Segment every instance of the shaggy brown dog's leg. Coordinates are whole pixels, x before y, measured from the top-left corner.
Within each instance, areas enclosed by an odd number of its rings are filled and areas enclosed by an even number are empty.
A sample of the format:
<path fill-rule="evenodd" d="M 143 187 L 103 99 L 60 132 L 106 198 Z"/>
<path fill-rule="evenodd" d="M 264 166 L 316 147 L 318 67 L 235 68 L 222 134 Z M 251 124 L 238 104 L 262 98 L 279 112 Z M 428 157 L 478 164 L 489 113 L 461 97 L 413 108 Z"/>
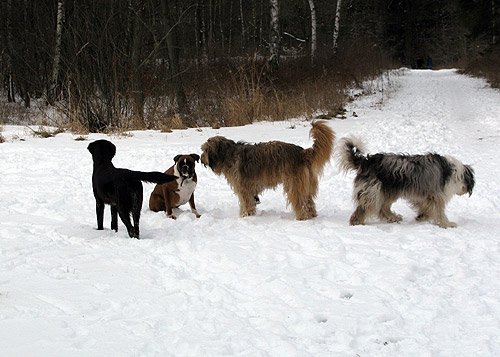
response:
<path fill-rule="evenodd" d="M 309 212 L 307 207 L 308 203 L 308 198 L 304 196 L 303 188 L 300 186 L 299 182 L 289 181 L 284 183 L 283 188 L 287 196 L 287 200 L 291 205 L 297 220 L 306 220 L 312 218 L 311 212 Z"/>
<path fill-rule="evenodd" d="M 315 203 L 312 197 L 309 197 L 306 204 L 305 209 L 309 217 L 312 218 L 317 217 L 317 213 Z"/>
<path fill-rule="evenodd" d="M 238 192 L 238 195 L 240 207 L 240 217 L 252 216 L 255 215 L 256 211 L 256 204 L 253 193 L 243 192 Z"/>

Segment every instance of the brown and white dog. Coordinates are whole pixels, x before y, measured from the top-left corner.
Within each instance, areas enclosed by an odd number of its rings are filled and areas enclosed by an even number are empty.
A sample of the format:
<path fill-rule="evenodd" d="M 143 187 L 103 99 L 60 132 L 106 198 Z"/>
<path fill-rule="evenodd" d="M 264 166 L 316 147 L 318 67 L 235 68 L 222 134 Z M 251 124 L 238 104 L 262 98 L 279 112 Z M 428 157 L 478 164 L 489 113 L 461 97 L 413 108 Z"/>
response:
<path fill-rule="evenodd" d="M 163 184 L 156 185 L 150 197 L 149 204 L 149 208 L 155 212 L 165 211 L 168 217 L 176 219 L 173 209 L 178 207 L 188 202 L 192 211 L 198 219 L 201 215 L 197 211 L 194 199 L 194 193 L 197 183 L 197 176 L 195 170 L 195 162 L 199 162 L 200 156 L 196 154 L 186 154 L 184 155 L 178 155 L 174 157 L 175 164 L 168 169 L 165 174 L 178 176 L 177 180 Z"/>
<path fill-rule="evenodd" d="M 315 139 L 311 148 L 304 148 L 290 143 L 275 141 L 252 144 L 234 141 L 221 136 L 210 137 L 202 146 L 201 163 L 210 167 L 216 175 L 223 174 L 239 199 L 240 207 L 240 216 L 250 216 L 256 214 L 256 205 L 259 201 L 258 195 L 265 189 L 275 188 L 278 184 L 283 184 L 283 188 L 287 196 L 287 200 L 292 206 L 297 220 L 306 220 L 317 216 L 314 199 L 318 190 L 318 179 L 322 172 L 332 153 L 335 134 L 325 121 L 317 121 L 312 124 L 310 135 Z"/>

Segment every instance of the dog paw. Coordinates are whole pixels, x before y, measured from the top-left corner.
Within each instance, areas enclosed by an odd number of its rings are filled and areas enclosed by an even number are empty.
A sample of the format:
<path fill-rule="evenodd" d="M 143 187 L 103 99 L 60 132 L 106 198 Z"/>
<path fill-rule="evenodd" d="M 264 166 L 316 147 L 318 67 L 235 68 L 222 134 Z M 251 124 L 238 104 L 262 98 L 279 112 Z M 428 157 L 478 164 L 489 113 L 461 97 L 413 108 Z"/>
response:
<path fill-rule="evenodd" d="M 177 217 L 173 214 L 171 214 L 167 216 L 170 218 L 176 220 Z"/>
<path fill-rule="evenodd" d="M 357 219 L 353 219 L 351 218 L 349 222 L 349 223 L 351 226 L 360 225 L 364 225 L 364 222 L 361 221 Z"/>
<path fill-rule="evenodd" d="M 387 218 L 387 222 L 390 223 L 398 223 L 402 221 L 403 219 L 402 215 L 398 214 L 394 214 L 394 215 Z"/>
<path fill-rule="evenodd" d="M 426 215 L 424 214 L 420 214 L 416 217 L 416 221 L 421 222 L 426 221 L 430 218 Z"/>
<path fill-rule="evenodd" d="M 454 222 L 439 222 L 438 225 L 439 227 L 447 229 L 445 228 L 456 228 L 457 226 L 458 225 Z"/>
<path fill-rule="evenodd" d="M 240 217 L 244 217 L 253 216 L 257 213 L 256 212 L 254 209 L 253 211 L 249 211 L 243 212 L 240 213 Z"/>

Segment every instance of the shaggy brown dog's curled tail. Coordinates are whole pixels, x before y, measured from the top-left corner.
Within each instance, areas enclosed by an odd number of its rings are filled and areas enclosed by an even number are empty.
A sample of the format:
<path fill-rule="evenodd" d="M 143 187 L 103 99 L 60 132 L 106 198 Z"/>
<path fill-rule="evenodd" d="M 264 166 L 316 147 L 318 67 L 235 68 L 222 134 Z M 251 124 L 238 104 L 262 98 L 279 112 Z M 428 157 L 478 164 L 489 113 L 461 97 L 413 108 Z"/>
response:
<path fill-rule="evenodd" d="M 363 142 L 359 138 L 353 137 L 347 137 L 341 139 L 338 145 L 338 162 L 341 170 L 345 172 L 352 170 L 356 170 L 360 167 L 361 163 L 365 158 L 365 150 Z"/>
<path fill-rule="evenodd" d="M 321 173 L 325 164 L 329 161 L 333 150 L 333 145 L 335 138 L 335 132 L 327 125 L 325 121 L 316 121 L 312 123 L 312 127 L 310 131 L 310 135 L 314 140 L 312 148 L 305 149 L 305 155 L 311 164 L 312 169 L 314 172 Z"/>

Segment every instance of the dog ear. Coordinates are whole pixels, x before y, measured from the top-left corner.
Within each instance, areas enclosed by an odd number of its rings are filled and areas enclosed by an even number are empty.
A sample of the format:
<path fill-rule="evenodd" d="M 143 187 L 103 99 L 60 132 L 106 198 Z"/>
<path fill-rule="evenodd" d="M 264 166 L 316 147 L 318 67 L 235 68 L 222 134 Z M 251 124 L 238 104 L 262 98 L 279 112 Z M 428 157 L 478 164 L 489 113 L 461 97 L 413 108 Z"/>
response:
<path fill-rule="evenodd" d="M 175 161 L 173 162 L 177 162 L 178 160 L 182 155 L 178 154 L 180 155 L 176 155 L 173 160 Z"/>
<path fill-rule="evenodd" d="M 467 188 L 467 192 L 469 193 L 469 196 L 471 196 L 475 183 L 474 172 L 473 168 L 469 165 L 464 165 L 464 182 Z"/>
<path fill-rule="evenodd" d="M 113 158 L 116 154 L 116 146 L 110 142 L 111 146 L 111 158 Z"/>
<path fill-rule="evenodd" d="M 89 144 L 87 148 L 88 151 L 92 154 L 94 153 L 95 147 L 94 142 L 93 142 Z"/>
<path fill-rule="evenodd" d="M 199 162 L 200 156 L 196 154 L 193 153 L 189 155 L 197 162 Z"/>

